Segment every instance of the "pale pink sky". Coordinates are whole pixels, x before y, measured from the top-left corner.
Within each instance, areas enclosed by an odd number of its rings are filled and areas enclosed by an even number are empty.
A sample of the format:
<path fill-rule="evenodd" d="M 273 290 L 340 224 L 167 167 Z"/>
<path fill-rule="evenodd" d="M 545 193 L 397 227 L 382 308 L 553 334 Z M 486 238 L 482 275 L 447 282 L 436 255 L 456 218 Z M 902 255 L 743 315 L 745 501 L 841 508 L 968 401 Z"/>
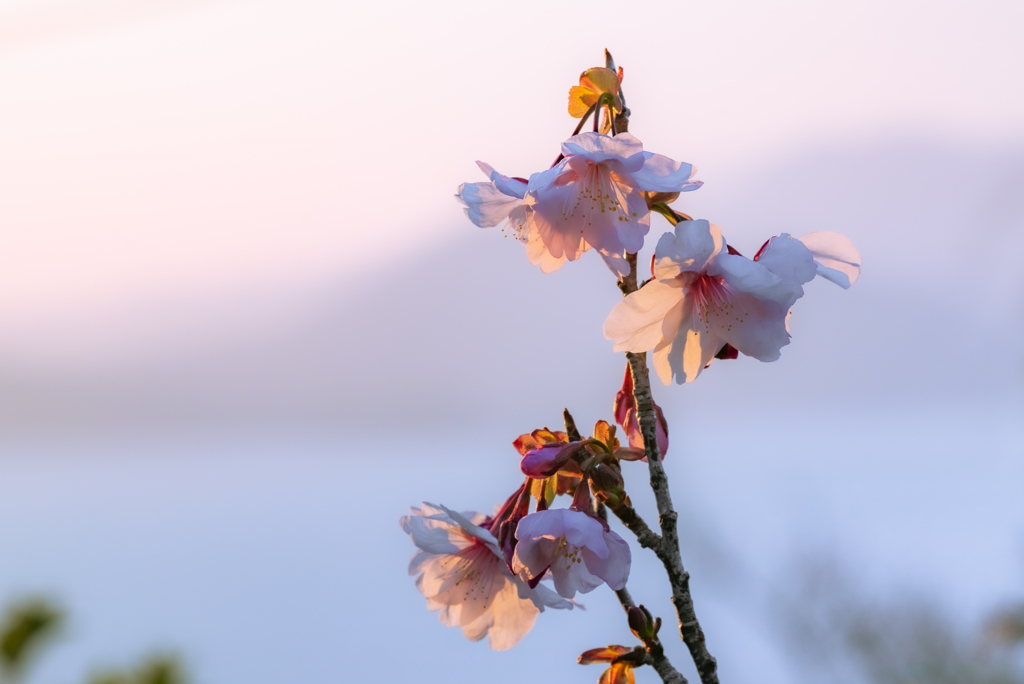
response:
<path fill-rule="evenodd" d="M 854 3 L 648 3 L 611 18 L 621 3 L 350 3 L 264 0 L 251 2 L 38 0 L 0 3 L 0 316 L 11 332 L 158 298 L 189 298 L 343 273 L 356 276 L 464 228 L 450 198 L 456 182 L 473 179 L 477 157 L 519 175 L 537 169 L 572 127 L 562 104 L 576 72 L 598 61 L 602 46 L 611 47 L 626 70 L 625 90 L 635 114 L 633 130 L 649 147 L 695 163 L 709 182 L 720 182 L 781 152 L 839 138 L 849 141 L 887 130 L 907 130 L 957 141 L 1020 140 L 1024 135 L 1024 90 L 1018 86 L 1024 48 L 1015 33 L 1024 21 L 1021 3 L 862 2 Z"/>

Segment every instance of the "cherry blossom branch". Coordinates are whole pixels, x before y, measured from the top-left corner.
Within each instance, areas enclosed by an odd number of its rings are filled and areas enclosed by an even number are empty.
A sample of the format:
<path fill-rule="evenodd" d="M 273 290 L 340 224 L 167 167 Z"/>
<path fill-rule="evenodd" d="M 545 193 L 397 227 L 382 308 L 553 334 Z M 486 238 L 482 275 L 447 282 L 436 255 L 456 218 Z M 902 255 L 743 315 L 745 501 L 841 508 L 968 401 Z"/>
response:
<path fill-rule="evenodd" d="M 653 549 L 658 555 L 663 545 L 663 539 L 649 527 L 631 505 L 624 505 L 612 510 L 628 530 L 634 533 L 642 548 Z"/>
<path fill-rule="evenodd" d="M 688 684 L 686 678 L 677 671 L 665 655 L 662 645 L 655 635 L 645 643 L 642 663 L 652 667 L 659 675 L 665 684 Z M 620 589 L 614 591 L 627 616 L 636 606 L 627 588 L 624 586 Z M 600 519 L 607 521 L 607 507 L 595 499 L 594 504 L 595 512 Z M 566 409 L 565 413 L 567 432 L 570 424 L 575 428 L 571 416 Z"/>
<path fill-rule="evenodd" d="M 681 636 L 689 650 L 703 684 L 718 684 L 717 661 L 707 650 L 704 634 L 696 616 L 689 588 L 689 577 L 681 560 L 677 524 L 678 515 L 673 508 L 666 474 L 661 462 L 661 456 L 656 437 L 657 421 L 651 389 L 646 354 L 626 353 L 633 379 L 634 395 L 649 468 L 651 486 L 658 506 L 661 537 L 653 532 L 631 506 L 621 506 L 614 511 L 626 527 L 633 531 L 642 547 L 653 549 L 667 571 L 672 589 L 672 601 L 678 615 Z M 627 253 L 626 258 L 630 268 L 629 273 L 621 277 L 617 284 L 625 297 L 638 289 L 637 253 Z M 625 105 L 624 93 L 618 93 L 624 109 L 615 117 L 613 134 L 620 134 L 628 131 L 630 111 Z M 611 53 L 605 49 L 606 68 L 614 71 L 615 65 Z M 573 440 L 569 427 L 571 417 L 566 410 L 568 437 Z M 676 222 L 683 217 L 668 209 Z M 578 441 L 580 435 L 573 424 L 573 431 Z M 677 672 L 678 678 L 674 682 L 686 682 Z"/>
<path fill-rule="evenodd" d="M 632 372 L 635 399 L 648 462 L 651 487 L 657 503 L 661 533 L 660 542 L 656 544 L 647 536 L 648 541 L 665 568 L 672 588 L 672 601 L 678 616 L 681 635 L 691 654 L 702 684 L 718 684 L 717 663 L 706 647 L 705 636 L 696 616 L 689 587 L 689 576 L 683 565 L 680 552 L 677 524 L 678 515 L 673 507 L 666 474 L 662 464 L 656 436 L 657 419 L 651 389 L 646 353 L 638 354 L 626 352 L 626 356 Z M 625 296 L 637 289 L 636 253 L 626 257 L 630 265 L 630 273 L 617 283 Z M 636 533 L 638 515 L 630 509 L 621 508 L 615 511 L 627 526 Z M 642 546 L 646 545 L 638 533 L 638 539 Z"/>

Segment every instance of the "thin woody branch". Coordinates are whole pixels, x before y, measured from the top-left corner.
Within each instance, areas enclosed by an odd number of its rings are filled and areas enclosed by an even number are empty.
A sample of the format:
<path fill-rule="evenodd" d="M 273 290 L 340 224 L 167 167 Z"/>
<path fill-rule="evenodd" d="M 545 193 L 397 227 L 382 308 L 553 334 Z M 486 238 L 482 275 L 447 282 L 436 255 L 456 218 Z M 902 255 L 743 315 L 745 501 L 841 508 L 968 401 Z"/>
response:
<path fill-rule="evenodd" d="M 689 684 L 684 675 L 677 671 L 664 653 L 663 647 L 656 637 L 646 644 L 643 663 L 652 667 L 659 675 L 665 684 Z M 624 588 L 614 591 L 624 611 L 628 614 L 631 608 L 635 608 L 636 606 L 627 588 Z M 602 520 L 607 520 L 607 508 L 601 503 L 595 500 L 595 512 Z"/>
<path fill-rule="evenodd" d="M 660 554 L 663 544 L 663 539 L 649 527 L 632 506 L 625 505 L 613 509 L 613 513 L 617 516 L 627 529 L 634 533 L 642 547 L 651 549 Z"/>
<path fill-rule="evenodd" d="M 661 533 L 660 544 L 651 546 L 665 567 L 672 589 L 672 601 L 678 616 L 681 635 L 691 654 L 702 684 L 718 684 L 717 662 L 707 649 L 704 633 L 696 616 L 689 586 L 689 576 L 681 561 L 677 524 L 678 515 L 673 507 L 667 479 L 656 437 L 657 420 L 651 388 L 646 354 L 626 353 L 633 379 L 634 395 L 649 468 L 651 487 L 657 503 Z M 625 296 L 637 289 L 636 254 L 627 255 L 631 269 L 629 274 L 621 278 L 618 284 Z"/>

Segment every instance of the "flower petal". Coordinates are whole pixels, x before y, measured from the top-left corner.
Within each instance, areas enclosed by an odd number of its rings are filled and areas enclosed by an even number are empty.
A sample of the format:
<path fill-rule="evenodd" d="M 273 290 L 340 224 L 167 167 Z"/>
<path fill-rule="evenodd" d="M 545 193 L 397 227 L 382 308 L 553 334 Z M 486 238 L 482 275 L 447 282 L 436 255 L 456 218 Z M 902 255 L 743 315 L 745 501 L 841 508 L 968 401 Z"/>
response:
<path fill-rule="evenodd" d="M 563 515 L 563 533 L 568 543 L 578 547 L 587 547 L 600 557 L 605 559 L 609 552 L 604 535 L 604 528 L 598 520 L 583 512 L 569 509 L 556 509 L 548 512 Z"/>
<path fill-rule="evenodd" d="M 530 232 L 527 239 L 526 250 L 528 259 L 530 263 L 539 267 L 543 273 L 550 273 L 559 269 L 567 260 L 564 254 L 558 257 L 551 254 L 540 235 L 539 231 L 534 227 Z"/>
<path fill-rule="evenodd" d="M 493 544 L 495 553 L 500 556 L 497 551 L 497 541 L 489 531 L 473 523 L 464 515 L 440 505 L 438 506 L 457 524 L 467 533 L 483 541 L 488 544 Z"/>
<path fill-rule="evenodd" d="M 583 665 L 602 663 L 608 663 L 632 651 L 631 648 L 619 645 L 610 645 L 608 646 L 589 650 L 578 656 L 577 663 Z"/>
<path fill-rule="evenodd" d="M 651 192 L 677 192 L 694 190 L 702 186 L 703 182 L 690 180 L 696 171 L 690 164 L 673 160 L 666 156 L 649 152 L 644 152 L 645 162 L 641 169 L 630 174 L 635 188 Z"/>
<path fill-rule="evenodd" d="M 463 626 L 463 631 L 468 638 L 471 632 L 482 632 L 488 634 L 490 647 L 496 651 L 506 650 L 518 643 L 532 627 L 540 610 L 531 600 L 521 597 L 513 581 L 507 581 L 505 585 L 494 598 L 488 611 L 471 624 Z"/>
<path fill-rule="evenodd" d="M 810 250 L 805 246 L 803 242 L 792 237 L 787 232 L 775 237 L 771 238 L 755 257 L 756 262 L 763 265 L 774 274 L 788 281 L 801 285 L 813 279 L 817 272 L 817 268 Z"/>
<path fill-rule="evenodd" d="M 677 332 L 665 356 L 665 361 L 671 370 L 670 377 L 674 376 L 678 384 L 691 383 L 708 364 L 721 347 L 724 341 L 697 318 L 693 302 L 687 297 L 682 308 Z M 667 384 L 665 377 L 659 368 L 659 376 Z M 655 349 L 656 358 L 659 350 Z"/>
<path fill-rule="evenodd" d="M 603 326 L 604 336 L 615 343 L 614 348 L 615 352 L 628 351 L 638 353 L 653 349 L 663 338 L 663 322 L 669 311 L 678 306 L 684 297 L 684 290 L 675 283 L 655 280 L 627 296 L 613 308 Z"/>
<path fill-rule="evenodd" d="M 566 157 L 581 156 L 594 163 L 615 162 L 614 170 L 629 173 L 641 170 L 645 161 L 642 142 L 627 132 L 614 136 L 591 132 L 586 132 L 574 136 L 562 144 L 562 152 Z"/>
<path fill-rule="evenodd" d="M 563 185 L 567 182 L 571 181 L 575 176 L 575 172 L 570 168 L 568 159 L 565 159 L 549 169 L 531 174 L 528 183 L 528 192 L 533 192 L 548 188 L 557 185 Z"/>
<path fill-rule="evenodd" d="M 586 219 L 581 216 L 565 216 L 564 211 L 566 205 L 571 199 L 572 186 L 551 186 L 537 190 L 525 202 L 532 203 L 533 211 L 532 220 L 534 228 L 548 253 L 556 260 L 576 260 L 592 246 L 585 240 Z"/>
<path fill-rule="evenodd" d="M 403 530 L 410 535 L 414 544 L 424 551 L 434 554 L 453 554 L 466 547 L 468 542 L 452 523 L 425 518 L 419 515 L 403 516 L 400 521 Z"/>
<path fill-rule="evenodd" d="M 650 213 L 643 195 L 639 191 L 633 190 L 622 195 L 624 212 L 622 216 L 617 217 L 613 225 L 617 230 L 618 240 L 626 253 L 638 253 L 643 246 L 644 238 L 650 230 Z"/>
<path fill-rule="evenodd" d="M 684 272 L 698 272 L 704 270 L 710 260 L 725 249 L 725 242 L 722 237 L 720 227 L 702 219 L 690 221 L 680 221 L 675 227 L 674 232 L 662 234 L 655 251 L 654 274 L 657 279 L 662 280 L 673 278 Z"/>
<path fill-rule="evenodd" d="M 588 548 L 582 549 L 582 555 L 588 571 L 605 581 L 611 589 L 616 590 L 622 589 L 628 580 L 631 564 L 631 555 L 629 544 L 613 531 L 604 532 L 604 537 L 609 553 L 607 557 L 602 558 Z"/>
<path fill-rule="evenodd" d="M 781 277 L 771 271 L 760 261 L 754 261 L 742 256 L 730 254 L 719 254 L 707 268 L 707 274 L 721 276 L 727 284 L 737 291 L 748 293 L 761 300 L 776 302 L 787 310 L 803 294 L 803 288 L 799 282 Z M 809 261 L 810 255 L 808 251 L 805 255 Z"/>
<path fill-rule="evenodd" d="M 560 596 L 543 582 L 537 584 L 534 588 L 530 588 L 528 584 L 520 579 L 516 577 L 517 586 L 520 592 L 521 597 L 529 598 L 539 609 L 542 613 L 546 608 L 565 609 L 571 610 L 578 605 Z"/>
<path fill-rule="evenodd" d="M 569 92 L 568 113 L 574 118 L 581 118 L 585 115 L 589 108 L 597 99 L 599 95 L 589 88 L 578 85 L 571 87 Z"/>
<path fill-rule="evenodd" d="M 588 571 L 583 562 L 575 562 L 565 555 L 561 555 L 554 559 L 551 568 L 552 578 L 556 592 L 564 598 L 572 598 L 578 593 L 588 593 L 603 584 L 602 580 Z"/>
<path fill-rule="evenodd" d="M 709 307 L 707 314 L 707 323 L 718 344 L 712 356 L 721 348 L 721 340 L 727 342 L 744 354 L 765 362 L 777 360 L 780 356 L 781 347 L 789 343 L 790 336 L 787 330 L 786 321 L 789 306 L 772 300 L 762 299 L 752 294 L 729 288 L 728 298 L 729 309 Z"/>
<path fill-rule="evenodd" d="M 543 574 L 551 564 L 558 544 L 553 538 L 535 537 L 520 538 L 516 546 L 512 564 L 513 571 L 517 573 L 524 573 L 527 579 L 533 579 Z M 519 533 L 517 528 L 517 537 Z"/>
<path fill-rule="evenodd" d="M 814 260 L 818 265 L 817 274 L 847 289 L 859 279 L 861 267 L 861 255 L 848 238 L 838 233 L 827 231 L 809 233 L 801 237 L 800 241 L 804 243 L 811 252 Z"/>
<path fill-rule="evenodd" d="M 479 227 L 492 227 L 498 225 L 507 218 L 512 209 L 522 204 L 522 200 L 502 193 L 490 182 L 481 182 L 477 183 L 463 183 L 458 187 L 456 199 L 464 205 L 464 211 L 473 223 Z"/>
<path fill-rule="evenodd" d="M 628 261 L 619 253 L 613 254 L 603 250 L 598 250 L 598 252 L 608 268 L 618 277 L 622 277 L 628 275 L 630 271 L 630 267 Z"/>

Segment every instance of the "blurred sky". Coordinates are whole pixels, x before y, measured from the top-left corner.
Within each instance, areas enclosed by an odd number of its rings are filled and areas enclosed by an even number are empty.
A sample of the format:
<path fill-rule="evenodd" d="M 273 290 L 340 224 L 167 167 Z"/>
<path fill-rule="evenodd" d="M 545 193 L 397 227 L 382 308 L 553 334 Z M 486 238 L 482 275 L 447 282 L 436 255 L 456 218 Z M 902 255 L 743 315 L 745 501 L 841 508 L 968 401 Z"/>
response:
<path fill-rule="evenodd" d="M 794 310 L 792 343 L 777 363 L 717 362 L 691 387 L 654 388 L 674 436 L 668 465 L 694 540 L 711 538 L 763 580 L 784 564 L 794 548 L 839 547 L 878 586 L 906 582 L 944 596 L 974 617 L 1024 587 L 1019 486 L 1024 455 L 1024 5 L 1013 3 L 328 3 L 212 0 L 0 0 L 0 514 L 20 524 L 1 530 L 0 594 L 43 588 L 60 594 L 80 615 L 48 681 L 74 681 L 76 671 L 108 653 L 122 659 L 153 646 L 180 644 L 194 656 L 201 681 L 336 681 L 353 650 L 384 653 L 361 625 L 371 625 L 416 652 L 392 680 L 439 668 L 450 658 L 474 664 L 444 681 L 510 681 L 534 668 L 514 663 L 440 626 L 403 573 L 412 547 L 396 528 L 406 505 L 437 499 L 456 508 L 487 510 L 515 487 L 516 462 L 509 444 L 519 433 L 550 423 L 566 405 L 586 424 L 608 417 L 624 364 L 600 335 L 619 292 L 592 254 L 550 276 L 530 267 L 519 244 L 474 228 L 452 200 L 459 182 L 480 180 L 477 158 L 518 177 L 547 167 L 575 122 L 564 112 L 567 88 L 609 48 L 624 68 L 632 131 L 648 148 L 695 165 L 706 185 L 678 202 L 680 210 L 721 224 L 731 243 L 752 254 L 769 235 L 839 230 L 860 248 L 863 279 L 849 292 L 815 281 Z M 728 575 L 695 540 L 695 592 L 706 586 L 710 639 L 730 681 L 788 681 L 785 662 Z M 592 613 L 552 617 L 516 649 L 516 663 L 542 658 L 578 682 L 599 675 L 573 664 L 579 649 L 607 643 L 617 607 L 609 593 L 588 597 Z M 635 594 L 649 606 L 666 597 L 656 572 L 639 564 Z M 573 629 L 573 644 L 561 649 L 553 636 Z M 400 481 L 380 485 L 380 462 Z"/>

